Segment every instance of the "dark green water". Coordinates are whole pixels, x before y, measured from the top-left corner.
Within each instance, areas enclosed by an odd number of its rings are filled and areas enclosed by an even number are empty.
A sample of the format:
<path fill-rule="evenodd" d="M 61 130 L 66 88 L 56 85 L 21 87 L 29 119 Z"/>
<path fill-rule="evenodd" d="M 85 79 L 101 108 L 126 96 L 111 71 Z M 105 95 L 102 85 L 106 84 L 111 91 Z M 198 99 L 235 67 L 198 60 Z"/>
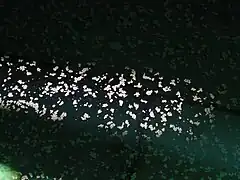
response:
<path fill-rule="evenodd" d="M 195 113 L 202 112 L 210 105 L 208 101 L 202 106 L 187 99 L 189 90 L 181 83 L 177 87 L 186 97 L 186 101 L 183 106 L 183 118 L 179 121 L 177 113 L 169 118 L 169 123 L 177 124 L 184 130 L 180 135 L 169 128 L 159 137 L 155 137 L 154 133 L 149 130 L 140 131 L 152 140 L 142 138 L 139 145 L 135 139 L 139 132 L 138 122 L 144 118 L 142 111 L 137 111 L 137 120 L 132 122 L 127 136 L 121 136 L 123 130 L 119 130 L 120 138 L 112 137 L 115 129 L 107 132 L 102 129 L 96 129 L 98 122 L 103 120 L 103 116 L 96 117 L 99 102 L 103 103 L 108 100 L 101 96 L 96 100 L 89 98 L 83 98 L 81 105 L 88 101 L 93 104 L 93 108 L 81 107 L 77 112 L 73 109 L 70 100 L 60 93 L 50 98 L 41 99 L 41 103 L 46 105 L 49 109 L 56 101 L 58 97 L 65 98 L 66 104 L 62 107 L 54 107 L 62 111 L 67 111 L 68 115 L 63 124 L 46 120 L 46 116 L 39 118 L 34 111 L 26 113 L 2 110 L 1 127 L 1 161 L 16 170 L 26 174 L 30 172 L 37 174 L 43 173 L 52 177 L 61 177 L 70 180 L 76 178 L 85 180 L 98 179 L 128 179 L 135 173 L 137 179 L 200 179 L 203 175 L 206 180 L 208 176 L 217 179 L 217 175 L 226 173 L 225 179 L 239 179 L 240 154 L 239 109 L 239 77 L 240 73 L 238 27 L 236 21 L 230 21 L 229 17 L 231 13 L 224 12 L 222 6 L 214 6 L 210 4 L 206 4 L 208 11 L 195 4 L 190 9 L 185 3 L 181 8 L 174 3 L 164 8 L 159 5 L 142 4 L 142 8 L 135 3 L 129 5 L 118 3 L 107 5 L 103 3 L 81 6 L 76 3 L 42 3 L 7 3 L 2 13 L 4 18 L 4 28 L 1 28 L 0 43 L 2 55 L 10 55 L 11 58 L 5 58 L 14 65 L 10 67 L 13 75 L 9 75 L 6 59 L 0 70 L 0 84 L 6 84 L 7 90 L 1 87 L 1 98 L 6 97 L 7 93 L 13 89 L 9 85 L 15 85 L 17 80 L 30 81 L 28 89 L 32 96 L 36 87 L 43 87 L 46 80 L 57 83 L 56 77 L 43 78 L 44 73 L 52 70 L 55 65 L 50 61 L 54 58 L 60 69 L 64 69 L 67 65 L 77 73 L 81 68 L 77 66 L 80 62 L 83 68 L 89 62 L 95 62 L 96 66 L 78 86 L 82 87 L 84 83 L 96 90 L 100 87 L 92 85 L 91 77 L 106 72 L 112 77 L 126 66 L 133 68 L 137 71 L 137 78 L 146 71 L 146 67 L 152 68 L 163 76 L 166 82 L 178 78 L 182 81 L 187 78 L 192 80 L 191 86 L 204 89 L 207 93 L 212 92 L 215 96 L 215 100 L 221 102 L 220 106 L 214 102 L 215 109 L 212 113 L 216 116 L 211 124 L 208 116 L 195 117 L 194 121 L 202 122 L 198 127 L 190 124 L 188 118 L 193 117 Z M 25 61 L 36 61 L 43 71 L 42 73 L 34 73 L 33 80 L 25 75 L 16 71 L 18 57 Z M 128 107 L 120 107 L 115 103 L 110 106 L 116 109 L 116 115 L 113 121 L 120 125 L 124 120 L 130 117 L 124 114 Z M 157 96 L 147 97 L 149 101 L 142 109 L 152 108 L 156 105 L 162 106 Z M 94 117 L 88 122 L 73 121 L 83 112 L 87 112 Z M 127 103 L 140 102 L 133 96 L 135 89 L 130 87 L 128 91 L 131 95 L 126 98 Z M 145 80 L 140 80 L 145 89 L 156 87 Z M 175 96 L 165 94 L 161 97 L 170 100 Z M 75 99 L 82 98 L 81 92 L 72 95 Z M 195 135 L 190 135 L 185 131 L 191 127 Z M 72 82 L 70 75 L 63 80 L 68 83 Z M 9 76 L 15 77 L 5 83 L 4 79 Z M 159 115 L 149 123 L 159 121 Z M 19 100 L 21 96 L 17 94 L 14 100 Z M 18 10 L 12 6 L 19 6 Z M 211 12 L 218 12 L 218 16 Z"/>

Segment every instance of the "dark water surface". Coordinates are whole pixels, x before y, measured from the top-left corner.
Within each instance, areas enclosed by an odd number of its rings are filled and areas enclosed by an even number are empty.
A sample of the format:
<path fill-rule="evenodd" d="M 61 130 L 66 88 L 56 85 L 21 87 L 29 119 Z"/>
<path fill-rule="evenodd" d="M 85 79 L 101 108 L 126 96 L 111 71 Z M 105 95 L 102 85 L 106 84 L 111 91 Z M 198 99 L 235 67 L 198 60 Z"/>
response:
<path fill-rule="evenodd" d="M 3 14 L 4 26 L 0 30 L 1 59 L 0 76 L 1 87 L 0 92 L 0 100 L 2 104 L 0 129 L 1 149 L 0 162 L 29 177 L 32 172 L 35 179 L 41 172 L 45 176 L 67 179 L 140 179 L 195 179 L 206 178 L 238 179 L 240 164 L 239 153 L 240 131 L 239 133 L 240 95 L 239 76 L 240 72 L 239 57 L 239 45 L 237 21 L 239 15 L 232 9 L 225 9 L 226 5 L 206 3 L 201 6 L 197 3 L 171 3 L 165 6 L 160 4 L 114 3 L 93 3 L 83 5 L 79 3 L 45 2 L 35 3 L 5 3 Z M 233 14 L 235 20 L 230 20 Z M 139 97 L 135 96 L 139 91 Z"/>

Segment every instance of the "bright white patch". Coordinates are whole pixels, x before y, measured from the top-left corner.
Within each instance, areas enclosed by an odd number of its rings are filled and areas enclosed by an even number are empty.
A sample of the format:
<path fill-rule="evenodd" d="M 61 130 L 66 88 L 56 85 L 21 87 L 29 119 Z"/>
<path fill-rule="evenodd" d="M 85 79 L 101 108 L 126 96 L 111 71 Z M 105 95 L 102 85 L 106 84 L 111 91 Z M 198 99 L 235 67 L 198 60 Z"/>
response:
<path fill-rule="evenodd" d="M 122 106 L 123 104 L 123 100 L 119 100 L 119 106 Z"/>
<path fill-rule="evenodd" d="M 153 92 L 152 90 L 148 90 L 147 92 L 146 90 L 146 95 L 150 96 Z"/>

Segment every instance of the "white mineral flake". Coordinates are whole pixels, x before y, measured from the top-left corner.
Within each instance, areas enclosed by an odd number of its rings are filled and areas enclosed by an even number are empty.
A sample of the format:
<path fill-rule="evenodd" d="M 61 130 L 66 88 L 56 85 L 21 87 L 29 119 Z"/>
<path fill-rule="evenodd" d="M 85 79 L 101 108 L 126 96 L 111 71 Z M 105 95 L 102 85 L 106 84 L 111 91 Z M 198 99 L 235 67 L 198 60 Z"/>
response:
<path fill-rule="evenodd" d="M 119 106 L 123 106 L 123 100 L 119 100 Z"/>
<path fill-rule="evenodd" d="M 152 90 L 147 90 L 146 93 L 146 95 L 150 96 L 153 92 Z"/>

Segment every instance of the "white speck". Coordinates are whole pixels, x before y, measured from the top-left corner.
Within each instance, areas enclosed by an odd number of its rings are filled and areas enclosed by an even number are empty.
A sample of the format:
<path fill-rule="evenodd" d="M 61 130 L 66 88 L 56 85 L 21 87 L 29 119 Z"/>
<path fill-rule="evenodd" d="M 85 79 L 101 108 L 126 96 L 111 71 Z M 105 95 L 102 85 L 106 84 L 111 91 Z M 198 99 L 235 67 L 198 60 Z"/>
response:
<path fill-rule="evenodd" d="M 26 67 L 25 66 L 21 66 L 18 68 L 22 71 L 25 71 Z"/>
<path fill-rule="evenodd" d="M 161 122 L 167 122 L 167 119 L 165 114 L 164 113 L 161 117 Z"/>
<path fill-rule="evenodd" d="M 203 89 L 201 88 L 199 88 L 197 92 L 200 93 L 198 92 L 203 92 Z"/>
<path fill-rule="evenodd" d="M 117 124 L 111 123 L 110 125 L 110 129 L 113 129 L 116 125 Z"/>
<path fill-rule="evenodd" d="M 53 77 L 56 76 L 56 73 L 49 73 L 49 75 Z"/>
<path fill-rule="evenodd" d="M 142 88 L 142 86 L 139 82 L 136 86 L 135 84 L 134 87 L 138 88 Z"/>
<path fill-rule="evenodd" d="M 65 112 L 63 112 L 60 117 L 60 119 L 62 119 L 67 116 L 67 113 Z"/>
<path fill-rule="evenodd" d="M 103 128 L 105 126 L 103 124 L 99 124 L 98 127 Z"/>
<path fill-rule="evenodd" d="M 166 92 L 172 91 L 171 90 L 171 88 L 167 86 L 162 89 Z"/>
<path fill-rule="evenodd" d="M 134 81 L 136 80 L 136 71 L 132 69 L 131 71 L 130 78 L 131 76 Z"/>
<path fill-rule="evenodd" d="M 128 128 L 130 125 L 130 124 L 128 120 L 125 120 L 125 124 L 127 125 Z"/>
<path fill-rule="evenodd" d="M 140 95 L 139 91 L 138 93 L 137 91 L 134 95 L 135 97 L 139 97 Z"/>
<path fill-rule="evenodd" d="M 177 91 L 176 95 L 179 97 L 181 97 L 181 95 L 179 91 Z"/>
<path fill-rule="evenodd" d="M 138 110 L 139 106 L 139 104 L 135 103 L 134 104 L 135 110 Z"/>
<path fill-rule="evenodd" d="M 212 99 L 214 99 L 216 97 L 211 93 L 209 94 Z"/>
<path fill-rule="evenodd" d="M 102 110 L 100 108 L 97 112 L 98 114 L 102 113 Z"/>
<path fill-rule="evenodd" d="M 123 100 L 119 100 L 119 106 L 122 106 L 123 104 Z"/>
<path fill-rule="evenodd" d="M 109 85 L 108 85 L 103 89 L 106 91 L 110 91 L 111 90 L 111 86 Z"/>
<path fill-rule="evenodd" d="M 73 70 L 69 69 L 68 65 L 67 67 L 66 65 L 66 71 L 70 73 L 73 73 Z"/>
<path fill-rule="evenodd" d="M 163 87 L 162 84 L 161 80 L 159 83 L 158 81 L 158 85 L 159 89 L 161 87 Z"/>
<path fill-rule="evenodd" d="M 184 79 L 184 81 L 186 84 L 190 84 L 191 82 L 191 80 L 189 79 Z"/>
<path fill-rule="evenodd" d="M 88 113 L 84 113 L 82 117 L 81 118 L 82 120 L 86 120 L 90 118 L 90 115 Z"/>
<path fill-rule="evenodd" d="M 73 105 L 77 105 L 78 104 L 76 99 L 75 101 L 74 99 L 73 104 Z"/>
<path fill-rule="evenodd" d="M 121 126 L 117 126 L 117 128 L 121 130 L 122 129 L 124 128 L 124 123 L 122 123 Z"/>
<path fill-rule="evenodd" d="M 151 79 L 148 75 L 147 77 L 145 73 L 144 73 L 142 78 L 148 80 L 152 80 L 152 77 Z"/>
<path fill-rule="evenodd" d="M 56 71 L 60 68 L 57 66 L 53 68 L 53 71 Z"/>
<path fill-rule="evenodd" d="M 113 124 L 113 121 L 109 121 L 108 120 L 107 125 Z"/>
<path fill-rule="evenodd" d="M 16 81 L 20 84 L 24 84 L 25 83 L 21 80 Z"/>
<path fill-rule="evenodd" d="M 85 77 L 81 76 L 78 76 L 80 77 L 74 77 L 74 82 L 76 83 L 80 81 Z"/>
<path fill-rule="evenodd" d="M 29 76 L 33 74 L 31 72 L 27 72 L 27 76 Z"/>
<path fill-rule="evenodd" d="M 175 79 L 172 79 L 170 83 L 172 85 L 176 86 L 176 84 Z"/>
<path fill-rule="evenodd" d="M 155 118 L 155 115 L 153 111 L 150 112 L 150 117 Z"/>
<path fill-rule="evenodd" d="M 8 97 L 13 97 L 13 94 L 12 93 L 8 93 Z"/>
<path fill-rule="evenodd" d="M 128 107 L 130 109 L 134 108 L 133 107 L 133 105 L 129 104 Z"/>
<path fill-rule="evenodd" d="M 122 132 L 122 136 L 126 136 L 128 133 L 127 129 L 126 131 Z"/>
<path fill-rule="evenodd" d="M 197 96 L 193 96 L 193 101 L 197 101 L 202 99 L 201 98 Z"/>
<path fill-rule="evenodd" d="M 63 101 L 60 101 L 59 106 L 61 106 L 65 103 Z"/>
<path fill-rule="evenodd" d="M 133 113 L 129 111 L 129 115 L 135 120 L 136 120 L 136 114 Z"/>
<path fill-rule="evenodd" d="M 115 109 L 112 108 L 110 109 L 111 113 L 114 113 Z"/>
<path fill-rule="evenodd" d="M 161 109 L 159 107 L 155 107 L 156 112 L 159 113 Z"/>
<path fill-rule="evenodd" d="M 147 122 L 143 123 L 141 123 L 140 126 L 145 129 L 147 129 Z"/>
<path fill-rule="evenodd" d="M 108 107 L 108 104 L 106 103 L 105 102 L 102 106 L 103 108 Z"/>
<path fill-rule="evenodd" d="M 141 99 L 140 101 L 145 104 L 147 103 L 147 100 Z"/>
<path fill-rule="evenodd" d="M 196 88 L 192 87 L 191 89 L 192 91 L 196 91 Z"/>
<path fill-rule="evenodd" d="M 153 91 L 152 90 L 148 90 L 147 92 L 146 90 L 146 95 L 150 96 L 151 95 Z"/>
<path fill-rule="evenodd" d="M 149 129 L 152 131 L 153 131 L 157 128 L 153 127 L 153 125 L 149 125 Z"/>
<path fill-rule="evenodd" d="M 28 86 L 26 85 L 22 85 L 23 90 L 24 89 L 27 89 Z"/>
<path fill-rule="evenodd" d="M 104 115 L 104 119 L 108 118 L 108 116 L 110 115 L 106 114 Z"/>

